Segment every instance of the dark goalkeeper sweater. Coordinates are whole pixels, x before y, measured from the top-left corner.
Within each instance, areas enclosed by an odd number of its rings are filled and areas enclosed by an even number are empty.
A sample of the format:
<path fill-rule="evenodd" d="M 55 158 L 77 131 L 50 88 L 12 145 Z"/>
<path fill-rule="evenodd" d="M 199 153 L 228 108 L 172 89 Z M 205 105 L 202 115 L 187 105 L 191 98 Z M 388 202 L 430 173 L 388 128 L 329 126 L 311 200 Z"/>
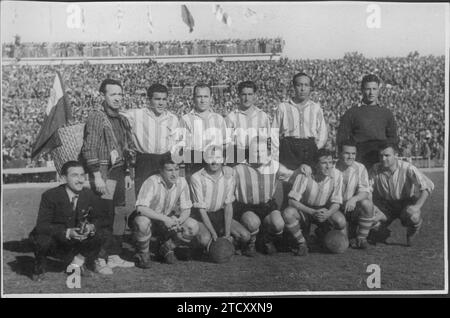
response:
<path fill-rule="evenodd" d="M 341 118 L 337 136 L 337 144 L 339 145 L 343 142 L 349 139 L 353 139 L 356 143 L 361 143 L 369 141 L 384 141 L 396 143 L 398 142 L 397 127 L 394 117 L 391 111 L 384 107 L 361 104 L 360 106 L 355 106 L 346 111 L 346 112 Z"/>

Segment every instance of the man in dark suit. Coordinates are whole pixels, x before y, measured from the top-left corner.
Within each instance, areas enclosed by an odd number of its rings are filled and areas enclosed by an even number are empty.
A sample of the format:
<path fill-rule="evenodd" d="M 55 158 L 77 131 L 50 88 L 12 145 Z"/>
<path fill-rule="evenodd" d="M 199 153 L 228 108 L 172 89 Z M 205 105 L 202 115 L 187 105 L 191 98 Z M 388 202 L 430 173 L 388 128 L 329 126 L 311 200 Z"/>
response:
<path fill-rule="evenodd" d="M 85 265 L 85 259 L 89 262 L 94 261 L 95 271 L 101 274 L 112 274 L 111 268 L 107 266 L 103 255 L 99 255 L 101 247 L 110 244 L 113 235 L 108 228 L 109 221 L 108 216 L 108 207 L 89 189 L 83 187 L 85 180 L 85 172 L 82 164 L 76 161 L 68 161 L 62 166 L 61 173 L 64 184 L 45 192 L 42 196 L 36 225 L 29 237 L 35 254 L 35 262 L 32 279 L 39 281 L 43 279 L 46 267 L 46 257 L 56 250 L 65 251 L 67 256 L 73 259 L 70 265 L 80 268 L 81 275 L 88 275 Z"/>

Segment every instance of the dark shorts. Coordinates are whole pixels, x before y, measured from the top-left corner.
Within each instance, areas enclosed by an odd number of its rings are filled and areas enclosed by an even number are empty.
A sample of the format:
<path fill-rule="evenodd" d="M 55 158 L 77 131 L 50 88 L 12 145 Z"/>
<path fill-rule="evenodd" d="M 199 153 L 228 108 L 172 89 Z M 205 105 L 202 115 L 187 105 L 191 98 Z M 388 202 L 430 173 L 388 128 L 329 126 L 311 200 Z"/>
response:
<path fill-rule="evenodd" d="M 225 220 L 224 209 L 220 209 L 220 210 L 212 212 L 207 212 L 207 214 L 214 229 L 219 237 L 224 236 L 225 234 Z M 202 218 L 201 217 L 199 209 L 193 207 L 192 212 L 192 218 L 198 221 L 199 222 L 203 222 Z"/>
<path fill-rule="evenodd" d="M 358 143 L 357 144 L 357 149 L 356 160 L 361 163 L 365 165 L 368 171 L 374 164 L 379 162 L 379 148 L 380 144 L 384 143 L 386 141 L 373 140 L 375 141 L 369 141 Z"/>
<path fill-rule="evenodd" d="M 173 232 L 168 229 L 164 224 L 164 222 L 157 220 L 151 220 L 151 232 L 152 237 L 156 237 L 165 240 L 172 236 Z M 129 216 L 127 220 L 128 226 L 128 227 L 134 231 L 135 227 L 134 221 L 135 219 L 138 215 L 137 211 L 135 209 Z M 170 215 L 172 215 L 173 211 Z"/>
<path fill-rule="evenodd" d="M 239 223 L 242 216 L 245 212 L 250 211 L 254 212 L 260 219 L 262 221 L 268 215 L 275 210 L 278 210 L 278 206 L 275 200 L 271 198 L 267 203 L 255 205 L 250 204 L 246 204 L 235 201 L 233 204 L 234 217 Z"/>
<path fill-rule="evenodd" d="M 101 166 L 100 171 L 102 178 L 105 180 L 109 179 L 114 180 L 118 183 L 116 183 L 115 191 L 113 197 L 113 201 L 112 199 L 113 206 L 126 206 L 125 195 L 125 167 L 123 166 L 115 167 L 110 170 L 105 166 Z M 93 175 L 90 176 L 89 180 L 91 189 L 95 189 L 95 184 Z M 95 190 L 93 191 L 98 194 Z"/>
<path fill-rule="evenodd" d="M 151 176 L 159 173 L 160 161 L 165 158 L 170 158 L 171 156 L 170 152 L 167 152 L 163 154 L 147 154 L 137 153 L 136 157 L 135 172 L 135 193 L 137 198 L 140 189 L 143 183 Z"/>
<path fill-rule="evenodd" d="M 317 151 L 318 151 L 314 138 L 302 139 L 290 137 L 282 137 L 280 139 L 279 158 L 280 162 L 289 169 L 294 170 L 298 168 L 302 164 L 306 164 L 312 167 L 316 158 Z"/>
<path fill-rule="evenodd" d="M 387 217 L 387 223 L 389 224 L 393 221 L 398 218 L 400 219 L 403 226 L 406 226 L 406 220 L 401 218 L 402 212 L 409 206 L 415 204 L 416 199 L 415 197 L 404 200 L 393 201 L 389 201 L 373 198 L 373 202 L 376 207 Z M 377 211 L 374 212 L 377 213 Z"/>

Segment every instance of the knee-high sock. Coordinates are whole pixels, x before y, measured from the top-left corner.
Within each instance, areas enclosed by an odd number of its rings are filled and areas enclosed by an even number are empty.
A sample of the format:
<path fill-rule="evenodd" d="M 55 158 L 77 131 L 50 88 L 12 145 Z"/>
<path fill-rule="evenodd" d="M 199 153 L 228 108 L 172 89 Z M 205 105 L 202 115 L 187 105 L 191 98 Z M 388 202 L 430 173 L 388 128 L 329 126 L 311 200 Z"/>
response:
<path fill-rule="evenodd" d="M 356 233 L 358 239 L 366 239 L 371 229 L 375 222 L 374 218 L 373 217 L 369 218 L 364 218 L 362 217 L 358 219 L 358 225 Z"/>
<path fill-rule="evenodd" d="M 145 253 L 149 252 L 149 249 L 151 234 L 149 235 L 136 234 L 135 236 L 136 244 L 136 248 L 137 252 L 141 253 Z"/>
<path fill-rule="evenodd" d="M 251 233 L 250 234 L 250 239 L 247 244 L 247 246 L 254 246 L 256 242 L 256 237 L 259 232 L 259 229 L 257 229 L 257 230 Z"/>
<path fill-rule="evenodd" d="M 281 237 L 283 233 L 283 231 L 281 231 L 277 233 L 275 233 L 269 230 L 267 230 L 264 234 L 264 243 L 273 242 Z"/>
<path fill-rule="evenodd" d="M 293 236 L 296 242 L 300 243 L 304 243 L 305 241 L 305 239 L 302 233 L 302 232 L 299 221 L 294 222 L 296 223 L 288 224 L 286 225 L 287 229 Z"/>
<path fill-rule="evenodd" d="M 419 222 L 415 224 L 412 224 L 407 227 L 407 236 L 411 236 L 417 233 L 422 226 L 423 220 L 424 219 L 420 218 Z"/>

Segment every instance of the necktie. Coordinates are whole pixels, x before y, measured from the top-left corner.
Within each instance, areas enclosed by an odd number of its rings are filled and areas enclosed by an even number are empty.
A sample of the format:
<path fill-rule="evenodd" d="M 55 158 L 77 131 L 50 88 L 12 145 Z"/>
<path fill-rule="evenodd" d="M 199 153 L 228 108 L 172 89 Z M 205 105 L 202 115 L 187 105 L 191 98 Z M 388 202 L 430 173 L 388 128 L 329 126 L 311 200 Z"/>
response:
<path fill-rule="evenodd" d="M 78 198 L 78 195 L 74 195 L 72 198 L 71 203 L 72 207 L 72 211 L 75 211 L 76 209 L 77 202 Z"/>

